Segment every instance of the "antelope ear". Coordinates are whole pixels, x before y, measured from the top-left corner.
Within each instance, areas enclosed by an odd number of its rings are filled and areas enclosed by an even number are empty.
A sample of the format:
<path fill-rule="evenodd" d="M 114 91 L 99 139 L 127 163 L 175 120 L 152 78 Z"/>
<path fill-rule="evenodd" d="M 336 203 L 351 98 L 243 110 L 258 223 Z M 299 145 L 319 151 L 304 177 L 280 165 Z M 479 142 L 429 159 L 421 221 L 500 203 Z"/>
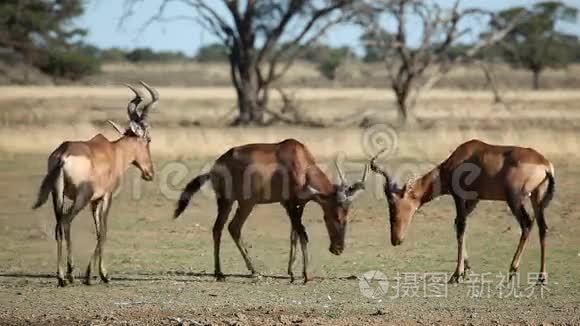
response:
<path fill-rule="evenodd" d="M 145 133 L 145 131 L 143 127 L 138 123 L 134 121 L 130 121 L 129 127 L 134 134 L 139 137 L 143 137 Z"/>
<path fill-rule="evenodd" d="M 360 181 L 355 183 L 348 187 L 347 191 L 346 189 L 346 194 L 350 202 L 351 201 L 352 201 L 360 194 L 365 190 L 365 185 L 363 181 Z"/>

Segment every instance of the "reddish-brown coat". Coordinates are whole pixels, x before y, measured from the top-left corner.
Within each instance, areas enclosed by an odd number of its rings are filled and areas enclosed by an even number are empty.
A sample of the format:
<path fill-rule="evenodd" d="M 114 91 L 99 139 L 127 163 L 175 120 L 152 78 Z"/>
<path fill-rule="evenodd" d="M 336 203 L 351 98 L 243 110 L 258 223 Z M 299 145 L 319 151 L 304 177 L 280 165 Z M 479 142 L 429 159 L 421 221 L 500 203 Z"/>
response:
<path fill-rule="evenodd" d="M 385 191 L 389 204 L 391 231 L 391 241 L 394 246 L 402 243 L 409 225 L 417 209 L 424 204 L 441 195 L 450 194 L 454 200 L 457 212 L 455 223 L 458 241 L 458 266 L 450 281 L 455 282 L 464 275 L 469 266 L 463 240 L 467 216 L 472 212 L 480 200 L 503 201 L 507 203 L 522 229 L 522 235 L 509 271 L 515 273 L 519 266 L 519 262 L 534 220 L 526 211 L 523 205 L 524 201 L 530 199 L 540 231 L 541 255 L 540 279 L 543 281 L 545 277 L 545 237 L 547 228 L 543 212 L 554 194 L 554 169 L 552 163 L 534 149 L 514 146 L 493 145 L 477 140 L 471 140 L 458 146 L 446 160 L 420 178 L 407 184 L 401 189 L 391 183 L 389 175 L 374 164 L 376 157 L 371 160 L 371 169 L 386 177 Z"/>

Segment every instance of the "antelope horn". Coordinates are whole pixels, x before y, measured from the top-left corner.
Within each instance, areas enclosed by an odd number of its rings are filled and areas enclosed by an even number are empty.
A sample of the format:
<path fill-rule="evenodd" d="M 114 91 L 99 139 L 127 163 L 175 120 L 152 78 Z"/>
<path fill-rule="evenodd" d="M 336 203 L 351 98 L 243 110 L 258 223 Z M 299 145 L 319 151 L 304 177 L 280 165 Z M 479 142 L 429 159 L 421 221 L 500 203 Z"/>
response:
<path fill-rule="evenodd" d="M 123 135 L 125 131 L 118 125 L 114 122 L 111 120 L 107 120 L 108 123 L 119 132 L 119 134 Z"/>
<path fill-rule="evenodd" d="M 341 184 L 347 184 L 347 181 L 338 163 L 339 162 L 335 160 L 334 162 L 337 170 L 338 175 L 341 181 Z"/>
<path fill-rule="evenodd" d="M 368 166 L 366 163 L 365 166 L 361 180 L 358 181 L 349 186 L 345 193 L 349 201 L 352 201 L 356 195 L 360 193 L 360 191 L 364 190 L 365 188 L 365 182 L 367 177 L 368 171 Z"/>
<path fill-rule="evenodd" d="M 146 119 L 148 113 L 150 109 L 154 108 L 159 99 L 159 95 L 157 90 L 153 88 L 143 81 L 139 81 L 147 90 L 150 94 L 152 98 L 152 101 L 145 105 L 142 110 L 140 115 L 141 119 Z"/>
<path fill-rule="evenodd" d="M 301 199 L 308 199 L 312 197 L 313 196 L 321 194 L 321 192 L 309 185 L 305 185 L 303 189 L 298 193 L 297 197 Z"/>
<path fill-rule="evenodd" d="M 142 101 L 143 99 L 143 94 L 138 90 L 129 84 L 123 84 L 126 86 L 134 92 L 135 96 L 129 103 L 127 107 L 127 112 L 130 120 L 133 121 L 139 121 L 139 116 L 136 111 L 137 108 Z"/>
<path fill-rule="evenodd" d="M 362 178 L 361 178 L 360 182 L 364 183 L 366 180 L 368 173 L 368 164 L 365 164 L 365 166 L 363 172 Z"/>
<path fill-rule="evenodd" d="M 383 175 L 386 181 L 385 182 L 385 186 L 384 188 L 387 196 L 390 197 L 392 196 L 392 192 L 396 192 L 398 188 L 396 184 L 392 183 L 390 178 L 387 172 L 380 168 L 376 165 L 375 160 L 388 148 L 384 148 L 371 158 L 370 163 L 370 169 L 374 172 Z"/>
<path fill-rule="evenodd" d="M 389 177 L 387 173 L 376 165 L 375 160 L 388 148 L 385 148 L 380 151 L 374 156 L 371 159 L 369 163 L 370 163 L 370 167 L 373 172 L 383 175 L 388 181 L 389 179 Z"/>

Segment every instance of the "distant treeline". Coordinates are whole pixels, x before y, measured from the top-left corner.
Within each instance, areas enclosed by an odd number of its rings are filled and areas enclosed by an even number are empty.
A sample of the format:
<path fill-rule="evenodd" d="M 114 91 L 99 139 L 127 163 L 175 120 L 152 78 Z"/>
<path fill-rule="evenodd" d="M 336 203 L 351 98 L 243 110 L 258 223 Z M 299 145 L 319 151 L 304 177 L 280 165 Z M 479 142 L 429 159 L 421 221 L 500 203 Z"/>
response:
<path fill-rule="evenodd" d="M 72 22 L 84 13 L 86 3 L 81 0 L 58 1 L 54 0 L 2 0 L 0 6 L 0 61 L 18 60 L 36 67 L 45 73 L 56 78 L 79 79 L 91 74 L 98 73 L 103 62 L 171 62 L 180 61 L 221 62 L 231 63 L 229 57 L 231 47 L 221 43 L 203 45 L 193 57 L 179 51 L 159 51 L 148 48 L 125 49 L 117 48 L 101 49 L 82 41 L 87 32 L 85 28 L 76 27 Z M 533 72 L 536 86 L 541 72 L 546 68 L 563 68 L 570 62 L 580 62 L 580 42 L 577 36 L 563 33 L 555 28 L 556 23 L 563 22 L 577 25 L 577 9 L 558 2 L 537 3 L 531 8 L 516 7 L 507 9 L 498 13 L 499 17 L 507 21 L 523 12 L 527 12 L 527 17 L 505 36 L 497 45 L 480 52 L 475 58 L 508 63 L 517 68 L 522 68 Z M 334 79 L 338 67 L 349 61 L 379 62 L 387 58 L 396 57 L 396 53 L 392 53 L 369 42 L 372 37 L 364 34 L 360 40 L 364 50 L 362 56 L 357 56 L 351 48 L 347 47 L 334 48 L 320 43 L 314 43 L 307 46 L 298 45 L 300 55 L 296 59 L 313 63 L 325 78 Z M 451 60 L 455 57 L 461 57 L 473 45 L 465 44 L 453 44 L 446 47 L 443 60 Z M 383 30 L 381 36 L 383 46 L 395 43 L 393 31 Z M 274 46 L 284 49 L 286 44 L 278 42 Z M 438 44 L 432 44 L 435 52 Z M 288 58 L 281 57 L 280 62 Z M 410 47 L 409 52 L 416 51 Z"/>

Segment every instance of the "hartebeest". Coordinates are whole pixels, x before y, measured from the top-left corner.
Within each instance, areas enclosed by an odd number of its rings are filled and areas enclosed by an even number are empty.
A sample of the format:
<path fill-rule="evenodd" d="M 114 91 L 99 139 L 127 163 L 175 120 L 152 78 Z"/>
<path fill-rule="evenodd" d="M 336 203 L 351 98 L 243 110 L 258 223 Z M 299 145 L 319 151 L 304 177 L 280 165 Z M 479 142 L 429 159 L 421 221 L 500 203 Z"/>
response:
<path fill-rule="evenodd" d="M 107 233 L 107 218 L 112 199 L 112 194 L 118 185 L 121 176 L 132 163 L 141 171 L 143 180 L 149 181 L 153 180 L 154 172 L 149 146 L 151 139 L 147 120 L 148 114 L 158 101 L 158 92 L 145 83 L 141 82 L 151 95 L 152 101 L 139 107 L 143 99 L 142 92 L 127 84 L 136 96 L 127 105 L 129 124 L 126 129 L 122 129 L 112 121 L 107 121 L 122 135 L 118 140 L 110 141 L 100 133 L 87 141 L 66 141 L 50 154 L 48 161 L 48 172 L 41 184 L 37 200 L 33 207 L 35 210 L 47 201 L 49 193 L 52 193 L 54 213 L 56 217 L 55 237 L 57 244 L 57 277 L 59 286 L 66 286 L 62 265 L 62 245 L 63 235 L 67 243 L 67 278 L 72 284 L 74 267 L 70 229 L 74 218 L 90 201 L 94 220 L 97 238 L 97 245 L 86 270 L 86 284 L 90 284 L 92 267 L 98 257 L 100 279 L 104 282 L 110 282 L 104 264 L 103 254 Z M 74 202 L 67 210 L 64 206 L 65 196 Z"/>
<path fill-rule="evenodd" d="M 218 158 L 209 172 L 198 176 L 188 183 L 181 195 L 174 214 L 176 218 L 184 211 L 191 198 L 206 181 L 211 180 L 213 189 L 216 194 L 218 214 L 213 229 L 215 277 L 220 281 L 225 279 L 220 266 L 220 244 L 222 231 L 234 202 L 239 204 L 233 220 L 229 224 L 228 229 L 252 275 L 256 275 L 256 271 L 250 259 L 246 247 L 241 239 L 241 228 L 256 204 L 281 203 L 291 220 L 291 241 L 288 273 L 292 282 L 294 281 L 293 268 L 296 252 L 297 238 L 300 239 L 303 261 L 303 270 L 304 284 L 309 280 L 307 272 L 308 265 L 307 234 L 302 221 L 303 210 L 306 203 L 312 200 L 318 203 L 323 210 L 325 223 L 330 239 L 330 252 L 339 256 L 343 251 L 349 206 L 356 195 L 362 191 L 367 173 L 366 165 L 361 180 L 349 185 L 338 165 L 336 165 L 340 179 L 340 184 L 333 184 L 318 166 L 309 150 L 301 143 L 293 139 L 287 139 L 278 143 L 265 143 L 249 144 L 232 148 Z"/>
<path fill-rule="evenodd" d="M 552 163 L 534 149 L 511 146 L 501 146 L 488 144 L 478 140 L 471 140 L 461 145 L 444 161 L 423 176 L 406 184 L 401 189 L 392 181 L 388 173 L 377 166 L 374 161 L 380 153 L 371 159 L 370 164 L 372 170 L 383 175 L 386 179 L 384 190 L 388 202 L 391 228 L 391 244 L 396 246 L 402 243 L 409 225 L 417 209 L 437 196 L 449 194 L 453 197 L 456 209 L 455 225 L 458 249 L 457 267 L 449 282 L 455 283 L 466 276 L 466 270 L 470 269 L 464 238 L 467 217 L 474 209 L 480 200 L 502 201 L 506 202 L 519 223 L 521 230 L 521 237 L 510 267 L 510 280 L 518 270 L 521 256 L 528 239 L 534 220 L 527 212 L 524 206 L 525 199 L 530 198 L 539 230 L 541 250 L 541 262 L 539 282 L 545 282 L 545 243 L 547 228 L 543 211 L 553 197 L 555 189 L 554 170 Z"/>

